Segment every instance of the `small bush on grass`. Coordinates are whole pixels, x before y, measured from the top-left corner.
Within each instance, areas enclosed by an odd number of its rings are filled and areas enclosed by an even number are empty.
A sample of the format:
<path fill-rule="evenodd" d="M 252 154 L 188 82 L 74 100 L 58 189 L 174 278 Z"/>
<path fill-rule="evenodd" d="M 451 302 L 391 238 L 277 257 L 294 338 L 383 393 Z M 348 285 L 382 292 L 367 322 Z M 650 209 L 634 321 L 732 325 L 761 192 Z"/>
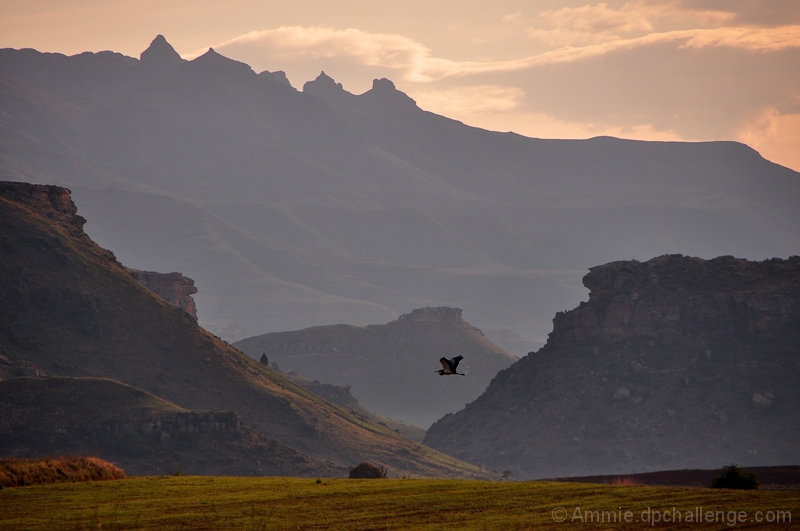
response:
<path fill-rule="evenodd" d="M 363 462 L 350 470 L 349 478 L 354 479 L 372 479 L 385 478 L 387 475 L 387 470 L 381 466 L 380 468 L 367 462 Z"/>
<path fill-rule="evenodd" d="M 752 490 L 759 489 L 760 484 L 755 473 L 749 473 L 732 464 L 723 468 L 718 476 L 713 479 L 711 485 L 712 488 L 719 488 L 745 490 Z"/>

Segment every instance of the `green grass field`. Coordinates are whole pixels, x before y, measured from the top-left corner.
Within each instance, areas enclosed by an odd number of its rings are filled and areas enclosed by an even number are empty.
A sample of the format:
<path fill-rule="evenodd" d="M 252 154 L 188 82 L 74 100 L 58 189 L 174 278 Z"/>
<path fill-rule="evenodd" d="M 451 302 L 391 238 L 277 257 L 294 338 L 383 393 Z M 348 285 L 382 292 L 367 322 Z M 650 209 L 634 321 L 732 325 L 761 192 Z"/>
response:
<path fill-rule="evenodd" d="M 119 529 L 200 530 L 234 529 L 255 530 L 309 529 L 376 530 L 409 529 L 433 530 L 446 529 L 557 529 L 561 530 L 671 528 L 694 529 L 800 529 L 800 491 L 739 491 L 540 482 L 493 482 L 458 480 L 389 479 L 377 480 L 265 478 L 172 476 L 168 477 L 139 477 L 104 482 L 9 488 L 0 491 L 0 529 L 26 530 Z M 681 523 L 665 522 L 665 513 L 671 521 L 680 513 Z"/>

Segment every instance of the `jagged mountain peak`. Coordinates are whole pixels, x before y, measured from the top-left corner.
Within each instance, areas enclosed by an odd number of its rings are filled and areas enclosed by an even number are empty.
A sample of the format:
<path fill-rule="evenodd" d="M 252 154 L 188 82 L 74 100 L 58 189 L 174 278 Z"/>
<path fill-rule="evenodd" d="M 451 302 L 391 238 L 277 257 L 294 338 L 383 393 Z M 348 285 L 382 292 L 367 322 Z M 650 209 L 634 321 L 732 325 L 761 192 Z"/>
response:
<path fill-rule="evenodd" d="M 251 74 L 255 75 L 251 67 L 245 63 L 234 60 L 224 56 L 214 50 L 211 46 L 207 52 L 197 57 L 189 62 L 191 65 L 203 67 L 208 69 Z"/>
<path fill-rule="evenodd" d="M 346 93 L 341 83 L 337 83 L 333 78 L 329 76 L 323 71 L 312 81 L 306 82 L 303 87 L 303 92 L 321 96 L 332 94 Z"/>
<path fill-rule="evenodd" d="M 287 86 L 293 88 L 291 84 L 284 71 L 280 70 L 272 72 L 265 70 L 258 74 L 259 78 L 277 82 Z"/>
<path fill-rule="evenodd" d="M 416 106 L 416 101 L 401 91 L 397 90 L 395 84 L 390 80 L 386 78 L 374 79 L 372 88 L 361 96 L 383 104 L 396 104 Z"/>
<path fill-rule="evenodd" d="M 185 62 L 176 51 L 168 42 L 163 35 L 159 34 L 153 40 L 147 49 L 140 54 L 140 60 L 144 65 L 163 66 L 173 66 Z"/>
<path fill-rule="evenodd" d="M 390 80 L 386 78 L 382 78 L 380 79 L 374 79 L 373 82 L 372 90 L 381 91 L 396 90 L 395 84 Z"/>

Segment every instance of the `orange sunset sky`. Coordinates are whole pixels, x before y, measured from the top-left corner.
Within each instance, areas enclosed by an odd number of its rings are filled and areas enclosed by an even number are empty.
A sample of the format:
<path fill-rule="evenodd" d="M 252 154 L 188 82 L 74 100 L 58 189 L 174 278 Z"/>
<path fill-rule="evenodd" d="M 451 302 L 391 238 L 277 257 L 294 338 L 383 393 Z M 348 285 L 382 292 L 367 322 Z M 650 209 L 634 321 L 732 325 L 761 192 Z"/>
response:
<path fill-rule="evenodd" d="M 111 50 L 137 57 L 157 34 L 163 34 L 181 55 L 191 59 L 211 47 L 224 55 L 250 64 L 256 72 L 283 70 L 297 89 L 323 70 L 353 94 L 369 89 L 374 78 L 388 77 L 423 108 L 479 127 L 545 138 L 585 138 L 600 135 L 649 140 L 737 140 L 747 143 L 768 159 L 800 171 L 800 0 L 645 0 L 600 2 L 541 0 L 376 1 L 354 0 L 233 1 L 193 0 L 0 0 L 0 47 L 28 48 L 71 55 L 85 51 Z"/>

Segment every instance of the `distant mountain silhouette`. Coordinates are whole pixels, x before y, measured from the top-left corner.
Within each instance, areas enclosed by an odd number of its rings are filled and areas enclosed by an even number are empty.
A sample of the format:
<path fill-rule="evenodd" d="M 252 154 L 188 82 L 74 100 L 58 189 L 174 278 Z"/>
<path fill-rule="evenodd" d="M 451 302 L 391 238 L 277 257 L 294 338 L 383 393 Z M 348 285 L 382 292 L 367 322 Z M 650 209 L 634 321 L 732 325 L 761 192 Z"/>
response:
<path fill-rule="evenodd" d="M 480 331 L 463 320 L 461 309 L 445 308 L 417 309 L 387 324 L 362 327 L 343 325 L 315 327 L 297 331 L 266 334 L 235 342 L 234 346 L 256 359 L 264 353 L 284 370 L 292 370 L 305 377 L 335 384 L 351 386 L 354 397 L 371 412 L 426 428 L 445 414 L 457 411 L 480 395 L 498 372 L 517 360 L 492 344 Z M 441 378 L 434 372 L 440 368 L 439 357 L 451 358 L 458 355 L 464 355 L 459 372 L 467 371 L 467 378 L 457 381 Z"/>
<path fill-rule="evenodd" d="M 158 35 L 151 43 L 149 47 L 140 54 L 140 62 L 144 67 L 162 72 L 165 72 L 186 61 L 180 57 L 180 56 L 162 35 Z"/>
<path fill-rule="evenodd" d="M 157 37 L 139 60 L 110 52 L 86 53 L 70 57 L 27 50 L 0 50 L 2 109 L 8 118 L 0 132 L 0 177 L 69 185 L 90 222 L 87 231 L 131 267 L 144 270 L 179 271 L 197 282 L 198 319 L 216 333 L 240 329 L 232 339 L 317 325 L 385 323 L 417 307 L 463 307 L 465 319 L 481 329 L 510 329 L 524 339 L 506 346 L 544 343 L 554 312 L 573 307 L 587 295 L 579 280 L 591 264 L 676 253 L 706 257 L 729 254 L 754 259 L 793 255 L 800 246 L 800 175 L 763 159 L 749 147 L 735 142 L 680 143 L 628 141 L 605 137 L 586 140 L 543 140 L 481 130 L 421 109 L 387 79 L 375 80 L 372 90 L 354 96 L 324 74 L 297 91 L 277 72 L 257 72 L 212 50 L 191 61 L 178 61 L 165 39 Z"/>

